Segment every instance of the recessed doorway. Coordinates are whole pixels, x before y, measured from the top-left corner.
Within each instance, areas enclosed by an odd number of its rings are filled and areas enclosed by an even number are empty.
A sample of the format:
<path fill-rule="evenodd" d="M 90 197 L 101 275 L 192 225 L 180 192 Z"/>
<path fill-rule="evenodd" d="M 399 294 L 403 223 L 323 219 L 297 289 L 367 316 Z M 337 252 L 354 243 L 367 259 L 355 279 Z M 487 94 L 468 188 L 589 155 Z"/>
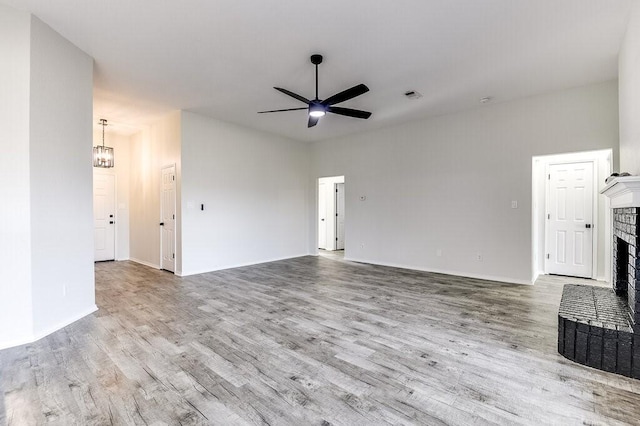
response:
<path fill-rule="evenodd" d="M 162 169 L 161 176 L 161 218 L 162 222 L 160 222 L 161 233 L 160 237 L 161 241 L 161 246 L 160 267 L 164 270 L 175 272 L 176 257 L 175 259 L 176 249 L 176 169 L 175 164 Z"/>
<path fill-rule="evenodd" d="M 609 280 L 611 274 L 610 253 L 610 245 L 605 243 L 611 240 L 609 202 L 598 192 L 604 187 L 605 179 L 612 171 L 612 150 L 582 152 L 532 157 L 532 283 L 541 274 L 553 274 L 582 277 L 599 280 Z"/>
<path fill-rule="evenodd" d="M 345 181 L 344 176 L 332 176 L 318 179 L 318 249 L 328 251 L 341 251 L 345 249 Z"/>

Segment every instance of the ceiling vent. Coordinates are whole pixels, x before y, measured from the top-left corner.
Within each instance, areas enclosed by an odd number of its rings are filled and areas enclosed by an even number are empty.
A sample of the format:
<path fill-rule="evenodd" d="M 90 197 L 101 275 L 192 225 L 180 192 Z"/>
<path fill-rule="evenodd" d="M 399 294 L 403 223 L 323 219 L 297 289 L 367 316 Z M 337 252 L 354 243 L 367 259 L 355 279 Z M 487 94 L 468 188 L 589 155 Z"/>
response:
<path fill-rule="evenodd" d="M 404 93 L 404 95 L 409 99 L 414 99 L 412 100 L 418 99 L 422 97 L 422 96 L 423 95 L 416 91 L 411 90 Z"/>

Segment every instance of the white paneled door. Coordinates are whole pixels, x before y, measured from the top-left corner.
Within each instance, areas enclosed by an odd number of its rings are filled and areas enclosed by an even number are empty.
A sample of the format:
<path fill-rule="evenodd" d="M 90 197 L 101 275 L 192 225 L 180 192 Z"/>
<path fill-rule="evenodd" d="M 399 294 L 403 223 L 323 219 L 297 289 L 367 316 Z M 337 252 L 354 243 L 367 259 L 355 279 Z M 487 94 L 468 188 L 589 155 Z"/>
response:
<path fill-rule="evenodd" d="M 327 249 L 327 211 L 326 188 L 327 183 L 319 183 L 318 190 L 318 249 Z"/>
<path fill-rule="evenodd" d="M 95 174 L 93 181 L 94 241 L 94 261 L 102 261 L 115 260 L 115 175 L 109 175 Z"/>
<path fill-rule="evenodd" d="M 161 220 L 160 224 L 161 232 L 161 268 L 175 273 L 175 246 L 176 236 L 175 232 L 176 214 L 176 177 L 175 166 L 170 166 L 162 169 L 161 180 Z"/>
<path fill-rule="evenodd" d="M 336 250 L 344 250 L 345 244 L 344 238 L 345 234 L 344 230 L 345 202 L 344 183 L 335 183 L 335 191 L 336 197 L 335 201 L 336 211 L 335 215 L 336 219 L 335 225 L 336 227 Z"/>
<path fill-rule="evenodd" d="M 582 163 L 554 164 L 549 166 L 548 181 L 547 234 L 545 268 L 547 273 L 588 278 L 592 278 L 593 246 L 593 162 L 584 162 Z"/>

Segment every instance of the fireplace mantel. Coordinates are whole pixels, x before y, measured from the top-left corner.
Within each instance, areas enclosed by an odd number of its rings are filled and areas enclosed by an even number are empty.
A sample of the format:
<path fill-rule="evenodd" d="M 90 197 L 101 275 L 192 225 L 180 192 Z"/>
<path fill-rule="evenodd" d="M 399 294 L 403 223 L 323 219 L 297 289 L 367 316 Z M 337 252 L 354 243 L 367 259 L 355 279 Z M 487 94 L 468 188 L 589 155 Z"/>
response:
<path fill-rule="evenodd" d="M 621 177 L 618 177 L 608 183 L 600 193 L 610 198 L 610 207 L 613 209 L 617 208 L 640 207 L 640 176 L 625 176 Z"/>

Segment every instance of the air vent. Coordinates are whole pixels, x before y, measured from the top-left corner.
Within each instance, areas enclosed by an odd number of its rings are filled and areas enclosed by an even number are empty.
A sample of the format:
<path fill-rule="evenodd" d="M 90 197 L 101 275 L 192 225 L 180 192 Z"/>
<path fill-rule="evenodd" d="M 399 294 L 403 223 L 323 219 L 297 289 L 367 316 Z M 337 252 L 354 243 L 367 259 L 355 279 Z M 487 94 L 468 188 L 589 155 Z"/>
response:
<path fill-rule="evenodd" d="M 422 96 L 423 95 L 416 91 L 411 90 L 404 93 L 404 95 L 409 99 L 418 99 L 422 97 Z"/>

